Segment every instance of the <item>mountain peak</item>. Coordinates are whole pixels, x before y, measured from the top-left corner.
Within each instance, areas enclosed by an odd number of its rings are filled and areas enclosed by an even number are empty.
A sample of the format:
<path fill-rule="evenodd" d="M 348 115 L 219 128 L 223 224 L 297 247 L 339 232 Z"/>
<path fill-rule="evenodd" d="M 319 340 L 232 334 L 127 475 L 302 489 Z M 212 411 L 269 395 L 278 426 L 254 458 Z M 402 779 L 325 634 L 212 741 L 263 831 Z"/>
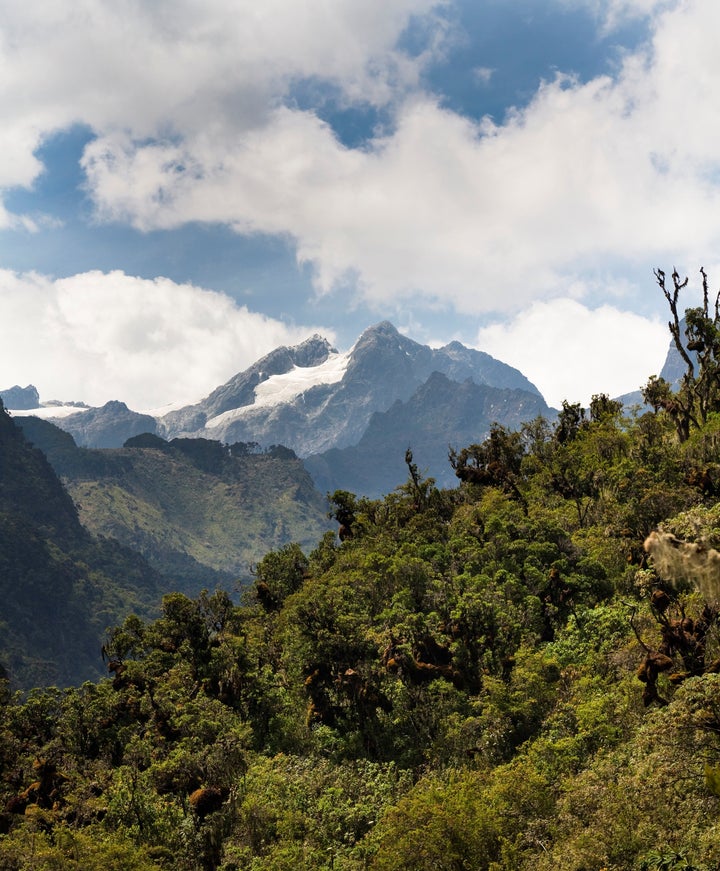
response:
<path fill-rule="evenodd" d="M 0 390 L 0 397 L 7 408 L 15 410 L 26 410 L 39 407 L 40 403 L 39 393 L 34 385 L 30 384 L 24 388 L 17 385 L 5 390 Z"/>
<path fill-rule="evenodd" d="M 442 391 L 441 374 L 451 382 L 462 384 L 470 379 L 474 384 L 540 394 L 520 372 L 481 351 L 470 349 L 455 341 L 439 349 L 417 342 L 402 333 L 389 320 L 383 320 L 365 329 L 349 352 L 339 354 L 326 338 L 316 332 L 295 346 L 279 346 L 220 386 L 198 403 L 171 411 L 159 418 L 142 418 L 118 402 L 58 422 L 84 446 L 110 446 L 107 442 L 99 443 L 99 427 L 121 445 L 133 435 L 148 431 L 169 439 L 176 437 L 199 437 L 228 442 L 256 442 L 263 445 L 282 444 L 303 457 L 330 449 L 350 447 L 360 441 L 374 412 L 387 412 L 396 401 L 405 402 L 430 379 L 428 389 Z"/>
<path fill-rule="evenodd" d="M 379 335 L 398 336 L 400 334 L 396 327 L 388 320 L 384 320 L 369 327 L 361 334 L 360 339 L 368 336 Z"/>
<path fill-rule="evenodd" d="M 367 328 L 362 332 L 355 345 L 356 349 L 362 347 L 373 346 L 390 342 L 413 342 L 399 332 L 399 330 L 389 321 L 385 320 Z"/>
<path fill-rule="evenodd" d="M 368 328 L 361 334 L 351 352 L 352 357 L 357 359 L 364 356 L 368 351 L 394 354 L 398 351 L 415 356 L 419 350 L 426 347 L 403 335 L 391 322 L 385 320 Z"/>
<path fill-rule="evenodd" d="M 289 350 L 296 366 L 307 368 L 318 365 L 326 360 L 330 354 L 337 353 L 337 350 L 330 344 L 326 338 L 315 332 L 315 334 Z"/>

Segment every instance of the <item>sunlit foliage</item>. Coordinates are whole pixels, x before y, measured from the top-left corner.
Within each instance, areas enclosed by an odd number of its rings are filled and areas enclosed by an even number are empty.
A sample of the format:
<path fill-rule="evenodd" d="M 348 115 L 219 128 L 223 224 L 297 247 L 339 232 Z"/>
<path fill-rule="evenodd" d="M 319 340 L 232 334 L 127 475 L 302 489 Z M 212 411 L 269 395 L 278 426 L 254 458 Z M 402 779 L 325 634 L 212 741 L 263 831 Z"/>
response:
<path fill-rule="evenodd" d="M 492 871 L 642 871 L 720 868 L 720 647 L 717 598 L 720 527 L 715 481 L 720 464 L 716 395 L 689 382 L 679 401 L 694 400 L 689 418 L 659 402 L 630 416 L 608 396 L 594 396 L 588 410 L 566 402 L 555 421 L 531 420 L 517 434 L 495 426 L 486 441 L 449 451 L 460 485 L 440 491 L 406 454 L 408 479 L 383 499 L 369 500 L 341 490 L 329 496 L 336 528 L 307 553 L 295 543 L 270 552 L 253 568 L 253 580 L 237 602 L 224 592 L 165 596 L 155 621 L 131 615 L 108 634 L 103 652 L 108 678 L 67 690 L 44 688 L 19 697 L 5 686 L 0 705 L 0 869 L 187 869 L 273 871 L 284 869 L 472 869 Z M 709 341 L 714 313 L 703 311 L 689 320 L 693 341 Z M 710 374 L 710 356 L 695 375 Z"/>

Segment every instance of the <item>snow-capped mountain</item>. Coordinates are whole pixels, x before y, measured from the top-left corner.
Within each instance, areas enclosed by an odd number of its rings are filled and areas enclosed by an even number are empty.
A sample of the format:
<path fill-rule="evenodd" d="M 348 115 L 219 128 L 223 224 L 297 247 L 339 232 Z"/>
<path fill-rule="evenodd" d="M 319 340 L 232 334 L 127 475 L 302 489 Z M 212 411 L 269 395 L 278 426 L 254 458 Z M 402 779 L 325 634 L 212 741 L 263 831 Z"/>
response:
<path fill-rule="evenodd" d="M 216 433 L 207 437 L 218 438 L 223 427 L 217 421 L 226 413 L 252 407 L 263 393 L 263 385 L 279 376 L 286 375 L 294 370 L 310 373 L 309 379 L 323 377 L 317 374 L 318 368 L 327 361 L 331 354 L 338 354 L 322 336 L 315 335 L 298 346 L 277 348 L 215 390 L 201 402 L 170 412 L 160 418 L 162 433 L 167 436 L 194 434 L 204 429 L 208 421 L 215 421 Z M 284 402 L 280 390 L 269 405 Z"/>
<path fill-rule="evenodd" d="M 279 347 L 216 389 L 200 402 L 152 416 L 131 411 L 121 401 L 53 419 L 54 424 L 72 434 L 78 445 L 85 447 L 116 447 L 143 431 L 167 438 L 203 438 L 225 443 L 254 442 L 261 446 L 284 445 L 304 459 L 321 489 L 355 489 L 370 494 L 395 487 L 403 473 L 403 459 L 407 446 L 416 451 L 416 462 L 445 485 L 453 482 L 446 462 L 448 443 L 460 447 L 484 439 L 494 421 L 512 426 L 550 412 L 539 392 L 523 374 L 489 355 L 454 342 L 436 350 L 401 335 L 390 322 L 382 322 L 366 330 L 348 353 L 340 353 L 318 334 L 295 347 Z"/>
<path fill-rule="evenodd" d="M 264 445 L 283 444 L 302 456 L 357 444 L 365 431 L 373 413 L 386 411 L 397 401 L 407 401 L 433 372 L 440 372 L 453 381 L 473 380 L 474 384 L 524 390 L 539 395 L 537 389 L 518 371 L 482 352 L 469 349 L 456 342 L 436 350 L 402 336 L 391 323 L 383 322 L 366 330 L 347 354 L 340 354 L 318 335 L 295 347 L 277 349 L 215 391 L 200 403 L 169 414 L 159 420 L 159 432 L 167 438 L 178 436 L 200 436 L 227 442 L 256 441 Z"/>

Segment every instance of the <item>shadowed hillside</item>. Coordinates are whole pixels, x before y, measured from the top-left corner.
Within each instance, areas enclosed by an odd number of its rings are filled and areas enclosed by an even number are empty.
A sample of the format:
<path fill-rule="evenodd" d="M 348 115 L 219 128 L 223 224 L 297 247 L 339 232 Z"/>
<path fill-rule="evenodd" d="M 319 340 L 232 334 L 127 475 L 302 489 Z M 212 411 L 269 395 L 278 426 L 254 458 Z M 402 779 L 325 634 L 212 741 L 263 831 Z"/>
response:
<path fill-rule="evenodd" d="M 42 452 L 30 446 L 0 403 L 0 660 L 15 684 L 26 687 L 39 684 L 70 685 L 100 674 L 103 668 L 100 652 L 106 629 L 131 610 L 150 615 L 159 603 L 162 580 L 141 556 L 110 540 L 95 540 L 81 525 L 75 506 Z"/>
<path fill-rule="evenodd" d="M 169 443 L 149 433 L 129 440 L 125 449 L 78 449 L 69 435 L 48 422 L 30 417 L 16 420 L 32 442 L 44 450 L 76 503 L 82 523 L 96 535 L 110 536 L 142 553 L 153 566 L 172 577 L 176 588 L 195 595 L 202 589 L 220 586 L 229 590 L 250 578 L 250 567 L 269 550 L 293 540 L 309 546 L 327 529 L 327 505 L 294 453 L 279 446 L 260 454 L 255 446 L 240 443 L 229 447 L 208 439 L 176 439 Z"/>

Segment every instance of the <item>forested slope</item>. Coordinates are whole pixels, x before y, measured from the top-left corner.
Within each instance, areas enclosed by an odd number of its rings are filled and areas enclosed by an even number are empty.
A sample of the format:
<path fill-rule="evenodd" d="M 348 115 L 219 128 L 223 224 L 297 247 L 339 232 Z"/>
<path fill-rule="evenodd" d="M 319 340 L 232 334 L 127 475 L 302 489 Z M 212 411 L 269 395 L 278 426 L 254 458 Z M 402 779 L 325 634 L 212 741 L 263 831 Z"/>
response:
<path fill-rule="evenodd" d="M 14 418 L 29 440 L 45 453 L 76 504 L 82 524 L 96 536 L 111 537 L 142 554 L 155 569 L 172 578 L 173 587 L 163 589 L 196 595 L 203 589 L 234 589 L 249 580 L 251 567 L 270 549 L 295 540 L 308 548 L 328 528 L 326 499 L 316 490 L 301 461 L 290 451 L 280 446 L 260 453 L 255 446 L 240 443 L 230 447 L 209 439 L 175 439 L 170 442 L 148 433 L 129 439 L 123 449 L 90 449 L 77 447 L 71 436 L 47 421 L 32 417 Z"/>
<path fill-rule="evenodd" d="M 332 502 L 342 541 L 329 532 L 307 556 L 296 544 L 268 553 L 259 565 L 253 588 L 238 607 L 223 594 L 164 597 L 162 617 L 151 623 L 132 616 L 108 636 L 109 679 L 65 692 L 39 691 L 27 700 L 6 698 L 0 712 L 3 815 L 0 860 L 7 869 L 273 869 L 548 871 L 711 869 L 720 868 L 720 647 L 718 633 L 720 558 L 720 392 L 704 380 L 719 357 L 718 318 L 700 310 L 703 338 L 715 348 L 672 399 L 657 380 L 648 387 L 655 408 L 624 418 L 617 403 L 598 395 L 586 411 L 566 402 L 555 425 L 538 418 L 514 433 L 496 426 L 487 441 L 452 452 L 459 488 L 441 491 L 422 477 L 408 452 L 406 482 L 382 499 L 371 500 L 336 491 Z"/>
<path fill-rule="evenodd" d="M 39 684 L 71 685 L 101 674 L 100 650 L 106 629 L 132 610 L 148 616 L 157 610 L 162 587 L 162 577 L 139 555 L 110 540 L 96 540 L 82 527 L 74 504 L 41 451 L 30 446 L 0 404 L 0 663 L 17 686 L 29 687 Z"/>

